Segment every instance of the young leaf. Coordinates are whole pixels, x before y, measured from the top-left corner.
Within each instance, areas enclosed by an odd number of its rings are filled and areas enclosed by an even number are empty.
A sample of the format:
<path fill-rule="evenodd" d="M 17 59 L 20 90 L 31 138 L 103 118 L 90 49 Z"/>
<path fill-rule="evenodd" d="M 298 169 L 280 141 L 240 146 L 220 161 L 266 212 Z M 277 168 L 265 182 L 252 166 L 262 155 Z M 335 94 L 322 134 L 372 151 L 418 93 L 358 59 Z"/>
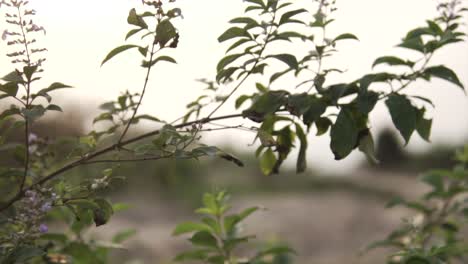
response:
<path fill-rule="evenodd" d="M 142 17 L 137 14 L 135 8 L 134 8 L 130 10 L 127 20 L 128 23 L 132 25 L 138 26 L 139 28 L 144 29 L 148 28 L 148 26 Z"/>
<path fill-rule="evenodd" d="M 186 233 L 190 233 L 196 231 L 207 231 L 209 232 L 211 230 L 209 226 L 205 224 L 199 223 L 190 222 L 186 222 L 178 225 L 173 232 L 173 235 L 176 236 Z"/>
<path fill-rule="evenodd" d="M 242 37 L 244 37 L 251 38 L 249 34 L 244 28 L 236 27 L 232 27 L 227 30 L 219 37 L 218 38 L 218 42 L 223 42 L 233 38 Z"/>
<path fill-rule="evenodd" d="M 412 134 L 416 128 L 417 120 L 417 113 L 418 109 L 413 106 L 410 101 L 406 96 L 397 94 L 392 94 L 385 102 L 390 113 L 394 124 L 401 134 L 405 140 L 407 145 Z"/>
<path fill-rule="evenodd" d="M 246 54 L 231 54 L 233 55 L 229 55 L 220 60 L 218 64 L 217 65 L 217 71 L 219 72 L 221 71 L 227 66 L 236 60 Z"/>
<path fill-rule="evenodd" d="M 13 97 L 17 95 L 18 89 L 18 83 L 14 82 L 9 82 L 2 85 L 1 83 L 0 86 L 0 91 L 3 92 L 9 96 L 13 96 Z"/>
<path fill-rule="evenodd" d="M 177 36 L 177 32 L 175 28 L 171 22 L 167 19 L 162 21 L 157 25 L 156 31 L 157 39 L 161 47 L 166 45 L 165 44 L 170 40 L 176 37 Z"/>
<path fill-rule="evenodd" d="M 432 126 L 432 121 L 433 120 L 429 119 L 422 118 L 418 121 L 416 129 L 418 133 L 425 141 L 430 142 L 430 137 Z"/>
<path fill-rule="evenodd" d="M 300 143 L 299 155 L 298 156 L 296 166 L 296 173 L 300 173 L 305 171 L 307 167 L 306 152 L 308 145 L 306 134 L 305 135 L 304 131 L 300 125 L 296 123 L 295 125 L 296 129 L 296 133 L 299 139 Z"/>
<path fill-rule="evenodd" d="M 357 126 L 351 112 L 347 109 L 343 108 L 340 112 L 337 119 L 335 124 L 331 127 L 331 148 L 335 156 L 335 160 L 340 160 L 348 156 L 355 147 L 358 139 L 358 131 Z"/>
<path fill-rule="evenodd" d="M 391 66 L 405 66 L 412 67 L 414 66 L 414 62 L 408 61 L 406 61 L 400 58 L 393 56 L 384 56 L 375 60 L 372 66 L 373 67 L 374 67 L 379 64 L 387 64 Z"/>
<path fill-rule="evenodd" d="M 374 142 L 372 135 L 369 130 L 365 135 L 360 138 L 359 143 L 359 150 L 365 154 L 367 159 L 372 163 L 376 164 L 380 162 L 379 161 L 376 157 Z"/>
<path fill-rule="evenodd" d="M 285 23 L 297 22 L 297 20 L 291 20 L 292 17 L 302 13 L 307 12 L 307 10 L 303 9 L 297 9 L 299 10 L 295 10 L 284 13 L 281 17 L 279 23 L 279 25 L 281 25 Z M 303 23 L 302 21 L 301 23 Z"/>
<path fill-rule="evenodd" d="M 346 34 L 342 34 L 338 36 L 332 41 L 333 43 L 338 41 L 340 40 L 351 39 L 356 40 L 360 41 L 359 40 L 355 35 L 348 33 L 344 33 Z"/>
<path fill-rule="evenodd" d="M 262 171 L 264 175 L 271 175 L 275 166 L 277 160 L 276 157 L 271 149 L 269 147 L 262 156 L 260 160 L 260 166 Z"/>
<path fill-rule="evenodd" d="M 442 65 L 438 65 L 440 66 L 435 66 L 427 68 L 424 72 L 434 77 L 440 78 L 450 82 L 458 86 L 464 90 L 464 86 L 463 85 L 454 71 Z"/>
<path fill-rule="evenodd" d="M 130 49 L 134 48 L 138 48 L 140 47 L 136 45 L 132 45 L 128 44 L 130 45 L 123 45 L 116 48 L 111 51 L 106 57 L 101 64 L 101 66 L 108 61 L 118 54 Z"/>
<path fill-rule="evenodd" d="M 279 54 L 275 55 L 271 55 L 267 57 L 270 57 L 275 58 L 283 62 L 293 69 L 298 69 L 298 62 L 295 56 L 294 56 L 290 54 Z"/>

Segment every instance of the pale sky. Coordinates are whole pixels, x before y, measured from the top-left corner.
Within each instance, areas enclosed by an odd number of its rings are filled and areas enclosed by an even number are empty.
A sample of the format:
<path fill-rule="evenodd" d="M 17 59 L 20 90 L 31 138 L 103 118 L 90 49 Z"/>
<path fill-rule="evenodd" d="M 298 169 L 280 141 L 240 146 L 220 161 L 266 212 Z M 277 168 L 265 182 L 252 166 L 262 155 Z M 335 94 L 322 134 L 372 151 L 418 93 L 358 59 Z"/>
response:
<path fill-rule="evenodd" d="M 37 11 L 36 22 L 47 29 L 47 35 L 41 41 L 48 50 L 45 82 L 59 81 L 78 87 L 74 91 L 57 92 L 61 102 L 68 102 L 78 105 L 86 112 L 92 112 L 102 102 L 116 98 L 126 88 L 139 93 L 143 80 L 144 70 L 139 67 L 140 58 L 133 57 L 134 53 L 120 55 L 101 68 L 100 63 L 109 51 L 115 47 L 124 44 L 124 36 L 130 28 L 126 22 L 128 10 L 142 3 L 138 0 L 30 0 Z M 151 83 L 141 110 L 170 121 L 184 113 L 186 104 L 201 95 L 203 86 L 193 81 L 199 78 L 213 78 L 216 64 L 224 53 L 226 46 L 218 44 L 216 39 L 228 26 L 227 21 L 234 17 L 242 15 L 243 8 L 241 0 L 177 0 L 185 18 L 176 23 L 181 35 L 179 48 L 172 54 L 178 61 L 177 65 L 167 64 L 157 67 L 151 77 Z M 424 25 L 425 20 L 434 16 L 437 0 L 338 0 L 337 22 L 332 26 L 331 35 L 347 32 L 353 33 L 360 38 L 360 42 L 349 42 L 339 47 L 340 52 L 334 60 L 329 63 L 347 70 L 342 80 L 352 80 L 370 71 L 373 60 L 379 56 L 405 53 L 394 47 L 409 29 Z M 411 94 L 427 94 L 436 104 L 436 112 L 430 112 L 434 119 L 432 140 L 434 144 L 443 143 L 455 144 L 468 137 L 468 99 L 459 89 L 444 81 L 435 80 L 431 83 L 418 83 L 413 86 Z M 328 137 L 317 138 L 310 134 L 309 165 L 330 171 L 342 171 L 353 167 L 364 157 L 357 151 L 344 161 L 335 162 L 328 146 Z M 451 45 L 436 56 L 433 64 L 446 64 L 457 72 L 462 82 L 468 87 L 468 43 Z M 229 144 L 242 148 L 251 143 L 253 134 L 234 131 L 206 135 L 204 141 L 218 143 L 228 140 Z M 371 116 L 374 134 L 388 126 L 393 127 L 386 109 L 381 104 Z M 0 74 L 4 75 L 10 70 L 9 61 L 4 55 L 5 45 L 0 42 Z M 430 147 L 415 134 L 409 146 L 410 150 L 418 151 Z M 232 102 L 218 114 L 229 113 L 232 109 Z M 5 29 L 3 19 L 0 23 L 0 33 Z M 240 92 L 252 91 L 250 84 Z M 297 0 L 305 3 L 311 1 Z"/>

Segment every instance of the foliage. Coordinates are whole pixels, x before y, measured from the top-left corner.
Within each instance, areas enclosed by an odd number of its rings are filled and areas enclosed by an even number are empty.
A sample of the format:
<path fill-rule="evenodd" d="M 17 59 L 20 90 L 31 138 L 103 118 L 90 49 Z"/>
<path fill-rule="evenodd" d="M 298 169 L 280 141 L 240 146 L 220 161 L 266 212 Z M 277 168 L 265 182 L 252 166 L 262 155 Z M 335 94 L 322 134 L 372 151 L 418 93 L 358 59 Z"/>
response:
<path fill-rule="evenodd" d="M 459 163 L 451 170 L 432 170 L 423 175 L 421 180 L 430 186 L 430 190 L 424 195 L 420 201 L 407 201 L 401 198 L 397 198 L 390 202 L 387 207 L 402 206 L 417 212 L 416 216 L 406 219 L 403 226 L 394 231 L 384 240 L 375 242 L 368 249 L 379 247 L 389 247 L 396 250 L 388 257 L 388 263 L 403 263 L 407 264 L 416 263 L 428 264 L 437 263 L 466 263 L 468 255 L 466 236 L 466 223 L 468 215 L 468 201 L 466 197 L 468 190 L 468 145 L 464 150 L 457 153 L 456 157 Z"/>
<path fill-rule="evenodd" d="M 191 234 L 189 240 L 195 249 L 180 253 L 174 260 L 178 262 L 193 261 L 216 264 L 233 263 L 270 264 L 285 264 L 290 263 L 289 255 L 295 252 L 287 246 L 279 245 L 270 245 L 256 252 L 250 257 L 239 257 L 234 253 L 238 248 L 254 239 L 255 235 L 240 235 L 241 225 L 247 217 L 260 209 L 259 207 L 251 207 L 243 210 L 239 213 L 227 214 L 231 208 L 228 202 L 229 195 L 224 191 L 212 193 L 206 193 L 203 198 L 203 203 L 204 207 L 197 209 L 196 213 L 203 215 L 201 222 L 185 222 L 178 225 L 174 230 L 173 235 Z"/>
<path fill-rule="evenodd" d="M 183 13 L 174 0 L 141 1 L 141 7 L 130 9 L 126 22 L 132 27 L 125 36 L 126 43 L 111 50 L 101 64 L 111 63 L 120 53 L 135 51 L 146 74 L 139 93 L 127 91 L 101 106 L 102 113 L 94 118 L 95 130 L 77 138 L 60 139 L 40 138 L 30 131 L 36 122 L 52 111 L 62 111 L 60 106 L 52 103 L 55 90 L 73 88 L 61 82 L 43 85 L 41 79 L 45 71 L 45 48 L 38 46 L 38 33 L 45 33 L 45 29 L 34 22 L 35 11 L 29 8 L 27 0 L 1 0 L 0 5 L 9 27 L 1 36 L 11 50 L 7 55 L 11 60 L 13 70 L 0 79 L 0 101 L 12 105 L 0 113 L 0 151 L 16 160 L 0 169 L 0 259 L 2 263 L 52 262 L 51 257 L 70 258 L 73 263 L 105 263 L 108 248 L 83 239 L 82 233 L 93 224 L 99 226 L 107 224 L 116 208 L 101 192 L 122 179 L 116 176 L 120 163 L 152 161 L 163 159 L 199 159 L 205 157 L 218 157 L 243 167 L 243 161 L 217 147 L 202 143 L 200 132 L 224 129 L 239 129 L 253 132 L 260 141 L 256 152 L 262 172 L 267 175 L 279 172 L 281 165 L 298 146 L 297 173 L 307 169 L 308 134 L 314 128 L 317 136 L 330 135 L 331 147 L 336 159 L 343 159 L 356 149 L 362 151 L 371 161 L 376 162 L 369 116 L 379 101 L 384 102 L 396 127 L 407 143 L 416 131 L 424 140 L 429 140 L 432 122 L 425 109 L 433 105 L 428 98 L 403 93 L 416 81 L 440 78 L 464 90 L 456 73 L 444 65 L 431 65 L 430 61 L 434 54 L 447 45 L 463 41 L 465 34 L 461 30 L 462 13 L 466 11 L 457 0 L 446 1 L 438 6 L 440 15 L 423 26 L 410 31 L 398 46 L 412 51 L 420 58 L 412 59 L 387 56 L 377 58 L 373 66 L 387 65 L 388 70 L 369 73 L 356 80 L 346 83 L 331 83 L 332 76 L 342 73 L 341 69 L 325 67 L 323 62 L 337 53 L 337 48 L 348 40 L 357 41 L 357 37 L 350 32 L 328 37 L 327 30 L 334 22 L 335 1 L 315 0 L 308 6 L 289 0 L 245 0 L 245 14 L 230 21 L 232 26 L 219 36 L 218 41 L 230 43 L 225 56 L 217 64 L 215 80 L 203 79 L 210 94 L 201 96 L 188 105 L 188 111 L 178 120 L 167 122 L 162 118 L 139 113 L 153 71 L 167 63 L 177 63 L 171 54 L 178 46 L 181 33 L 176 26 Z M 225 227 L 227 219 L 243 219 L 243 213 L 231 217 L 225 215 L 225 193 L 210 194 L 204 211 L 220 229 L 192 230 L 205 233 L 195 233 L 191 243 L 204 248 L 203 257 L 208 255 L 231 262 L 233 249 L 248 238 L 234 235 L 236 223 Z M 236 112 L 222 116 L 214 116 L 249 80 L 255 81 L 257 93 L 237 95 L 235 102 Z M 69 180 L 65 174 L 78 167 L 105 163 L 106 167 L 100 174 L 82 176 L 78 182 Z M 156 122 L 157 130 L 129 138 L 129 129 L 142 120 Z M 72 234 L 50 234 L 46 219 L 55 215 L 56 221 L 67 223 Z M 251 119 L 252 127 L 240 125 L 216 125 L 215 120 Z M 289 77 L 291 86 L 278 88 L 278 79 Z M 19 143 L 12 140 L 11 134 L 20 131 L 23 138 Z M 307 54 L 291 54 L 301 47 L 308 47 Z M 117 235 L 116 244 L 132 232 Z M 284 44 L 281 49 L 270 49 L 277 43 Z M 227 95 L 220 93 L 226 89 L 230 91 Z"/>

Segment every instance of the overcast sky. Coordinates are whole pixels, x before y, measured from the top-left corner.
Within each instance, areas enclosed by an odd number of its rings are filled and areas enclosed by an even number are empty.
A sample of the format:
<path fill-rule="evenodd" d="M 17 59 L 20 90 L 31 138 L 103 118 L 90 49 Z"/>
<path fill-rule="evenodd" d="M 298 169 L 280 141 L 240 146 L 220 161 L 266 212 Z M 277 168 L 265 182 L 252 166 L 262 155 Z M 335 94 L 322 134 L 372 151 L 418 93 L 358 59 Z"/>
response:
<path fill-rule="evenodd" d="M 48 48 L 45 81 L 59 81 L 78 87 L 73 92 L 59 93 L 60 101 L 72 103 L 79 106 L 86 112 L 96 109 L 101 102 L 115 98 L 122 91 L 126 89 L 137 92 L 141 89 L 144 72 L 139 66 L 140 60 L 131 53 L 117 57 L 101 69 L 100 64 L 107 53 L 115 47 L 124 43 L 124 37 L 129 28 L 126 21 L 129 8 L 140 5 L 140 0 L 30 0 L 38 13 L 36 21 L 47 29 L 47 34 L 41 42 Z M 218 60 L 223 56 L 226 46 L 218 44 L 216 39 L 228 26 L 227 21 L 234 17 L 242 15 L 243 8 L 241 0 L 177 0 L 185 18 L 177 22 L 181 36 L 179 48 L 173 55 L 179 63 L 157 68 L 151 77 L 152 82 L 141 110 L 170 121 L 184 113 L 186 104 L 201 94 L 203 86 L 193 81 L 201 77 L 213 78 Z M 373 60 L 378 56 L 403 53 L 394 47 L 409 29 L 424 25 L 425 20 L 434 16 L 437 1 L 427 0 L 338 0 L 337 22 L 332 26 L 331 35 L 350 31 L 359 37 L 360 42 L 349 42 L 339 48 L 340 54 L 331 62 L 348 71 L 343 77 L 350 80 L 370 71 Z M 437 106 L 436 112 L 429 112 L 434 118 L 432 139 L 434 144 L 443 143 L 455 144 L 467 138 L 468 126 L 468 100 L 459 89 L 443 81 L 435 80 L 430 84 L 416 83 L 411 94 L 427 94 Z M 328 146 L 328 137 L 316 138 L 310 135 L 309 165 L 329 170 L 345 170 L 356 165 L 356 161 L 363 158 L 357 151 L 344 161 L 335 162 Z M 451 45 L 436 56 L 433 64 L 445 63 L 455 70 L 464 84 L 468 86 L 468 43 Z M 230 144 L 243 148 L 252 141 L 252 133 L 224 132 L 204 137 L 207 142 L 220 142 L 227 139 Z M 380 105 L 371 117 L 373 131 L 377 132 L 386 127 L 391 127 L 391 121 L 386 109 Z M 10 67 L 4 51 L 6 46 L 1 42 L 0 74 L 6 74 Z M 415 134 L 409 149 L 416 151 L 429 147 Z M 220 114 L 230 112 L 233 101 Z M 5 28 L 3 20 L 0 24 L 0 33 Z M 243 91 L 249 91 L 250 87 L 245 87 Z M 295 1 L 310 2 L 305 0 Z"/>

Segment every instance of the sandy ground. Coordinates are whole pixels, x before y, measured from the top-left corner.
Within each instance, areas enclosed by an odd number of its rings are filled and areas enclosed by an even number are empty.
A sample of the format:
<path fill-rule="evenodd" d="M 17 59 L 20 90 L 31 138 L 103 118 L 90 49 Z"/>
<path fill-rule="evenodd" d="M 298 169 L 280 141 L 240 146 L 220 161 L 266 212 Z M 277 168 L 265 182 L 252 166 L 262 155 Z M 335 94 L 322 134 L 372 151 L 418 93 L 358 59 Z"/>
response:
<path fill-rule="evenodd" d="M 411 216 L 411 213 L 402 209 L 384 209 L 385 201 L 373 199 L 356 193 L 348 192 L 316 192 L 297 194 L 267 194 L 241 197 L 233 200 L 234 208 L 242 208 L 258 205 L 267 208 L 249 218 L 243 226 L 246 234 L 257 233 L 257 241 L 277 239 L 289 243 L 298 253 L 295 263 L 303 264 L 308 263 L 325 264 L 352 263 L 383 263 L 382 252 L 374 252 L 363 257 L 359 256 L 359 252 L 372 241 L 383 238 L 394 228 L 398 225 L 403 217 Z M 127 257 L 136 256 L 145 263 L 169 263 L 174 256 L 189 244 L 183 238 L 170 236 L 177 223 L 194 219 L 189 210 L 177 208 L 166 202 L 152 201 L 148 207 L 148 201 L 134 201 L 132 209 L 113 218 L 110 224 L 99 229 L 98 233 L 106 237 L 123 228 L 134 228 L 138 229 L 138 234 L 127 243 L 128 250 L 119 252 L 122 262 Z M 363 173 L 356 177 L 356 181 L 365 186 L 373 186 L 399 193 L 405 197 L 415 197 L 424 190 L 424 186 L 416 182 L 415 178 L 395 177 L 376 177 L 370 172 Z"/>

